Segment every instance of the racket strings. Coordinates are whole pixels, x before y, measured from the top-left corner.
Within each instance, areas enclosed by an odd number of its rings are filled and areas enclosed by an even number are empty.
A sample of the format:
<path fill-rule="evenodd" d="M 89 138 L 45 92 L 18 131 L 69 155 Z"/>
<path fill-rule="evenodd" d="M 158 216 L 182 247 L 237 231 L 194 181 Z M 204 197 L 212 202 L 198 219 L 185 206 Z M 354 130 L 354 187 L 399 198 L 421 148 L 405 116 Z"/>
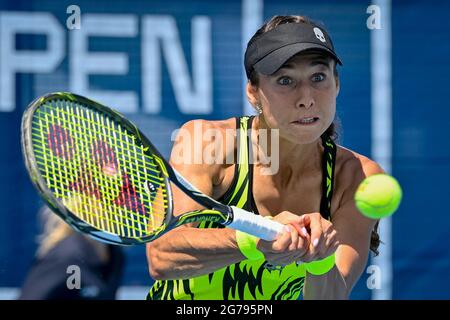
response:
<path fill-rule="evenodd" d="M 139 168 L 142 168 L 143 173 L 148 170 L 153 171 L 154 175 L 149 176 L 150 181 L 157 184 L 162 183 L 163 179 L 159 177 L 160 172 L 157 167 L 153 162 L 154 161 L 152 157 L 145 155 L 146 158 L 142 158 L 141 160 L 133 159 L 129 152 L 128 155 L 122 152 L 123 148 L 124 150 L 123 144 L 121 149 L 118 149 L 118 153 L 121 153 L 124 159 L 124 162 L 129 163 L 134 160 L 139 162 L 137 164 Z M 79 125 L 76 127 L 83 128 L 83 131 L 72 128 L 62 125 L 61 128 L 68 129 L 78 134 L 78 141 L 84 144 L 83 148 L 88 148 L 88 145 L 92 143 L 92 139 L 85 139 L 82 137 L 89 136 L 89 132 L 87 130 L 85 126 Z M 88 161 L 90 166 L 95 164 L 91 158 L 83 158 L 82 161 Z M 80 157 L 74 160 L 76 161 L 78 166 L 81 166 L 81 162 L 79 161 Z M 55 116 L 51 116 L 56 120 L 59 119 Z M 79 115 L 76 119 L 80 119 Z M 39 144 L 35 147 L 39 148 Z M 144 165 L 147 170 L 144 169 Z M 39 118 L 39 115 L 36 116 Z"/>
<path fill-rule="evenodd" d="M 36 161 L 48 186 L 67 207 L 82 220 L 101 230 L 127 237 L 143 237 L 152 233 L 162 226 L 168 205 L 166 188 L 161 172 L 153 157 L 144 153 L 144 147 L 136 142 L 136 138 L 126 130 L 109 118 L 78 104 L 59 100 L 50 102 L 38 109 L 34 114 L 32 135 Z"/>
<path fill-rule="evenodd" d="M 101 217 L 98 211 L 103 207 L 100 205 L 98 205 L 98 201 L 92 201 L 93 199 L 89 197 L 80 197 L 80 193 L 78 196 L 78 203 L 89 204 L 86 206 L 78 206 L 78 208 L 74 208 L 74 201 L 69 201 L 72 207 L 71 210 L 80 213 L 90 214 L 88 215 L 80 216 L 89 223 L 94 225 L 97 223 L 93 219 L 96 215 Z M 96 189 L 92 188 L 91 183 L 85 183 L 86 190 L 80 190 L 90 195 L 94 194 Z M 55 171 L 55 165 L 53 168 L 52 176 L 58 178 L 58 176 Z M 58 166 L 58 173 L 63 173 L 60 167 L 60 162 L 57 162 Z M 88 207 L 92 209 L 92 212 L 84 210 L 83 211 L 83 207 Z M 99 222 L 102 224 L 100 229 L 105 229 L 102 219 Z M 84 181 L 91 180 L 93 179 L 88 177 L 88 179 L 84 179 Z M 72 166 L 68 166 L 68 168 L 73 168 Z M 107 230 L 111 230 L 110 226 Z"/>
<path fill-rule="evenodd" d="M 135 193 L 134 189 L 130 189 L 128 186 L 127 188 L 123 189 L 121 193 L 122 199 L 117 199 L 116 204 L 119 204 L 124 205 L 128 208 L 132 210 L 136 210 L 137 209 L 135 205 L 136 201 L 132 201 L 136 199 L 135 197 Z M 119 135 L 121 141 L 120 144 L 122 147 L 122 149 L 126 149 L 123 142 L 124 140 L 128 142 L 130 140 L 128 139 L 123 139 L 123 135 Z M 129 184 L 125 177 L 125 185 Z M 136 221 L 131 221 L 132 225 L 136 224 Z M 135 220 L 133 215 L 132 217 L 131 215 L 131 220 Z M 91 125 L 94 124 L 92 123 L 94 122 L 90 121 Z M 111 125 L 107 127 L 111 128 Z M 131 163 L 127 161 L 126 163 Z M 124 131 L 121 132 L 125 133 Z M 128 155 L 130 155 L 129 152 Z M 132 166 L 131 169 L 133 169 Z M 132 192 L 129 191 L 131 190 Z M 141 208 L 142 210 L 142 205 Z"/>
<path fill-rule="evenodd" d="M 63 129 L 70 130 L 77 134 L 79 134 L 78 140 L 86 143 L 90 143 L 92 139 L 85 139 L 84 140 L 83 135 L 87 133 L 84 131 L 82 126 L 78 126 L 71 128 L 69 128 L 66 123 L 66 125 L 61 125 L 59 126 Z M 143 159 L 131 159 L 140 162 L 140 166 L 147 164 L 146 160 L 154 161 L 153 158 L 145 154 Z M 159 172 L 158 167 L 153 163 L 149 163 L 150 169 L 157 173 Z M 35 116 L 38 119 L 44 115 L 39 114 L 42 113 L 39 109 Z M 56 122 L 59 118 L 54 115 L 50 115 L 52 121 L 55 120 Z M 72 118 L 75 120 L 80 120 L 79 116 Z M 103 138 L 107 139 L 111 138 L 104 134 Z M 119 136 L 120 136 L 125 133 L 123 132 L 119 132 Z M 47 119 L 43 119 L 46 122 L 50 121 Z M 115 134 L 118 132 L 114 131 L 111 133 Z M 34 137 L 35 133 L 35 132 L 31 133 Z M 119 153 L 123 150 L 119 149 Z M 68 114 L 67 113 L 65 112 L 67 116 Z M 58 142 L 57 140 L 56 143 Z"/>
<path fill-rule="evenodd" d="M 106 190 L 103 192 L 98 193 L 98 190 L 90 189 L 91 185 L 85 182 L 92 179 L 88 170 L 86 174 L 82 174 L 82 178 L 78 181 L 70 182 L 71 175 L 66 175 L 67 180 L 59 180 L 59 178 L 56 174 L 47 176 L 47 181 L 48 185 L 59 183 L 63 185 L 67 188 L 72 188 L 78 191 L 86 192 L 92 195 L 97 195 L 97 197 L 103 196 L 108 198 L 110 200 L 114 200 L 113 198 L 109 198 L 108 195 L 115 191 L 111 184 L 107 182 L 103 185 L 98 185 Z M 46 157 L 36 155 L 37 163 L 43 166 L 48 166 L 46 159 Z M 165 210 L 165 206 L 166 200 L 160 202 L 156 201 L 151 202 L 153 207 L 161 207 L 161 209 Z M 61 174 L 64 174 L 63 170 L 57 171 Z M 149 179 L 148 181 L 155 183 L 156 181 Z M 148 209 L 151 207 L 148 205 L 143 205 Z M 58 194 L 58 190 L 56 190 L 57 195 L 62 195 Z M 75 171 L 72 175 L 76 175 Z M 127 179 L 127 176 L 124 177 Z M 124 190 L 127 191 L 127 189 Z"/>

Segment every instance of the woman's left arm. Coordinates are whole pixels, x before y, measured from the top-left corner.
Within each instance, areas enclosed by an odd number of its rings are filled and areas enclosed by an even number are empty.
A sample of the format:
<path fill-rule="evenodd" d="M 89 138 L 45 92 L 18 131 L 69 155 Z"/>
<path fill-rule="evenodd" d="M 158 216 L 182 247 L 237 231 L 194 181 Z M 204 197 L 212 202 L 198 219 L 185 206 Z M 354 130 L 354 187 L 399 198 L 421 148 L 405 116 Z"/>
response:
<path fill-rule="evenodd" d="M 372 231 L 377 221 L 368 218 L 362 215 L 356 207 L 353 196 L 360 182 L 367 176 L 384 172 L 373 160 L 365 163 L 361 177 L 353 176 L 353 182 L 343 197 L 343 201 L 341 205 L 334 213 L 332 219 L 332 226 L 337 232 L 337 238 L 339 245 L 335 254 L 335 266 L 327 273 L 319 276 L 308 273 L 305 280 L 304 293 L 305 299 L 348 299 L 353 288 L 363 272 L 367 262 L 370 247 L 370 243 Z M 324 223 L 328 222 L 324 219 Z"/>

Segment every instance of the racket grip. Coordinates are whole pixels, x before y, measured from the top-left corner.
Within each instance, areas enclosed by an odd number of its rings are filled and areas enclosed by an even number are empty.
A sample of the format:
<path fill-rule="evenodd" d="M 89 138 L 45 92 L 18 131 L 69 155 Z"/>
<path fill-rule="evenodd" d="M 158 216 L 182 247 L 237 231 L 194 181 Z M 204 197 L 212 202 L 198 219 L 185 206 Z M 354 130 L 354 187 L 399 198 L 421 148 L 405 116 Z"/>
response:
<path fill-rule="evenodd" d="M 240 231 L 245 232 L 265 240 L 270 241 L 275 240 L 279 234 L 283 233 L 284 225 L 278 222 L 268 219 L 262 217 L 262 216 L 254 214 L 243 209 L 232 206 L 233 214 L 233 221 L 226 226 Z"/>

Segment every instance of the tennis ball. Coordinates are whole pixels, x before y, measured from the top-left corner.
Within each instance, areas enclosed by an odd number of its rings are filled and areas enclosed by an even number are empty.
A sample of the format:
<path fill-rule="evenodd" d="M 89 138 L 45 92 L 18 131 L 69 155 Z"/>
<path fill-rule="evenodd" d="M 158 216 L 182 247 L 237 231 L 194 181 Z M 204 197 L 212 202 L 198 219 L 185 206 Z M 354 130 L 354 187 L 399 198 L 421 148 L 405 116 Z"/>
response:
<path fill-rule="evenodd" d="M 367 177 L 363 180 L 355 193 L 355 202 L 356 206 L 363 215 L 373 219 L 378 219 L 392 215 L 399 207 L 402 197 L 402 191 L 400 186 L 396 179 L 389 175 L 385 174 L 378 174 Z"/>

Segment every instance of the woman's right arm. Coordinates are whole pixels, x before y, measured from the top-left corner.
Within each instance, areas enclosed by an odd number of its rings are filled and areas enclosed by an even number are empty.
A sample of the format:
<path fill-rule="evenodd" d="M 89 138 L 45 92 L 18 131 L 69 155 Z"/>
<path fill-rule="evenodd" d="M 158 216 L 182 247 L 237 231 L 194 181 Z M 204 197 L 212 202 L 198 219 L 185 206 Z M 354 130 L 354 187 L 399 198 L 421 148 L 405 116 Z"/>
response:
<path fill-rule="evenodd" d="M 147 244 L 147 258 L 151 277 L 156 280 L 179 279 L 189 278 L 210 273 L 226 266 L 245 260 L 236 243 L 235 230 L 228 228 L 214 228 L 200 229 L 192 224 L 186 224 L 170 231 L 156 240 Z M 206 144 L 201 137 L 194 137 L 194 133 L 198 134 L 199 130 L 194 130 L 195 126 L 202 126 L 202 132 L 209 129 L 221 130 L 213 127 L 210 122 L 195 120 L 187 123 L 182 127 L 172 150 L 170 164 L 202 192 L 207 195 L 213 196 L 214 186 L 220 184 L 223 177 L 223 164 L 208 164 L 203 161 L 195 164 L 194 159 L 201 159 Z M 299 241 L 298 233 L 294 230 L 285 233 L 269 245 L 264 246 L 271 257 L 277 254 L 286 261 L 286 256 L 292 256 L 292 262 L 303 252 L 297 248 L 303 246 L 303 242 Z M 174 214 L 176 215 L 189 211 L 203 208 L 177 188 L 173 186 Z M 203 147 L 195 148 L 193 141 L 197 141 Z M 287 215 L 279 215 L 286 221 Z M 187 152 L 191 157 L 187 157 L 182 152 Z M 226 158 L 226 152 L 235 152 L 228 150 L 223 154 Z M 192 143 L 186 142 L 189 137 Z M 298 216 L 293 215 L 293 220 Z M 185 161 L 180 161 L 181 157 Z"/>
<path fill-rule="evenodd" d="M 234 230 L 228 228 L 218 229 L 198 229 L 195 224 L 187 224 L 170 231 L 157 240 L 147 244 L 147 258 L 151 277 L 155 279 L 172 279 L 189 278 L 211 272 L 230 264 L 239 262 L 245 258 L 239 251 L 236 243 Z M 203 133 L 206 129 L 220 130 L 212 127 L 208 122 L 200 120 L 194 120 L 183 125 L 178 134 L 173 147 L 170 160 L 171 165 L 203 193 L 209 196 L 213 196 L 214 182 L 219 183 L 218 178 L 220 176 L 221 164 L 206 164 L 203 158 L 204 141 L 198 135 Z M 174 216 L 193 210 L 202 209 L 203 207 L 191 199 L 176 187 L 173 184 Z M 202 147 L 194 147 L 197 142 Z"/>

